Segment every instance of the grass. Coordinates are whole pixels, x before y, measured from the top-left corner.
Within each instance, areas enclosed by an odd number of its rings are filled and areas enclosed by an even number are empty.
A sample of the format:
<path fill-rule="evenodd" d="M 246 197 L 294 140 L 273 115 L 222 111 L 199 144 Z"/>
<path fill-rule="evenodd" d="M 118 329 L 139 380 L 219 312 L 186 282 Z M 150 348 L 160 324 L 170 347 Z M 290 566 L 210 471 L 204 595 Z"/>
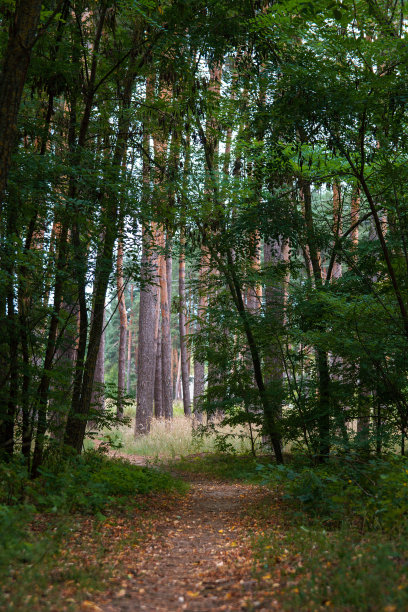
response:
<path fill-rule="evenodd" d="M 174 417 L 170 422 L 163 419 L 152 419 L 150 434 L 134 438 L 134 425 L 135 405 L 128 405 L 125 412 L 126 417 L 130 417 L 130 423 L 120 427 L 113 432 L 104 432 L 104 438 L 108 436 L 115 446 L 120 448 L 121 452 L 127 455 L 137 455 L 154 460 L 167 460 L 184 457 L 200 453 L 216 453 L 227 444 L 229 451 L 240 454 L 246 454 L 250 452 L 250 444 L 248 431 L 244 428 L 221 427 L 219 421 L 212 421 L 213 431 L 209 431 L 203 436 L 199 429 L 194 429 L 192 419 L 184 416 L 181 403 L 175 402 L 174 409 Z"/>
<path fill-rule="evenodd" d="M 268 530 L 254 541 L 254 550 L 256 561 L 256 574 L 264 588 L 271 592 L 280 609 L 305 611 L 330 609 L 347 612 L 367 612 L 376 610 L 390 612 L 408 609 L 408 552 L 405 539 L 374 533 L 361 534 L 347 527 L 330 532 L 324 530 L 286 523 L 284 529 Z"/>
<path fill-rule="evenodd" d="M 266 460 L 263 458 L 256 458 L 251 455 L 246 454 L 234 455 L 226 453 L 216 453 L 212 454 L 199 454 L 184 458 L 179 459 L 171 463 L 172 470 L 181 473 L 196 474 L 227 481 L 233 481 L 256 482 L 260 480 L 259 474 L 256 468 L 259 463 Z"/>
<path fill-rule="evenodd" d="M 369 612 L 373 611 L 394 612 L 408 609 L 408 549 L 406 545 L 408 530 L 406 496 L 408 472 L 404 459 L 390 457 L 359 463 L 354 457 L 351 463 L 343 457 L 316 468 L 296 468 L 296 461 L 285 468 L 265 465 L 271 493 L 254 512 L 253 522 L 262 525 L 262 529 L 253 539 L 253 548 L 256 561 L 254 572 L 259 579 L 260 589 L 269 605 L 283 610 L 316 611 L 331 609 L 341 612 Z M 280 478 L 271 478 L 273 471 Z"/>

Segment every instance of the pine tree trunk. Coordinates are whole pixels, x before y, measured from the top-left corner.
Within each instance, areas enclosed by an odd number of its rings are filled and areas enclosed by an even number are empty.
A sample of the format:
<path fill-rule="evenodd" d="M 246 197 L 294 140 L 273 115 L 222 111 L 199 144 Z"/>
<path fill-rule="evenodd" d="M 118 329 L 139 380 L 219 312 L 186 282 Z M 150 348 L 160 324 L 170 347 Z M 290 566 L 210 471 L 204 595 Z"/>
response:
<path fill-rule="evenodd" d="M 191 415 L 191 409 L 190 388 L 188 366 L 188 357 L 186 339 L 186 307 L 185 284 L 185 264 L 184 241 L 184 237 L 183 233 L 180 237 L 179 275 L 179 295 L 180 299 L 179 310 L 179 319 L 180 349 L 181 371 L 183 394 L 183 403 L 184 413 L 187 417 Z"/>
<path fill-rule="evenodd" d="M 172 355 L 170 318 L 171 286 L 171 256 L 166 257 L 164 253 L 160 255 L 160 285 L 161 307 L 161 317 L 162 323 L 161 327 L 162 335 L 162 384 L 163 406 L 164 415 L 167 420 L 173 418 L 173 396 L 172 373 L 171 367 Z"/>
<path fill-rule="evenodd" d="M 282 413 L 284 367 L 282 353 L 279 343 L 279 336 L 282 330 L 285 319 L 285 308 L 287 288 L 289 279 L 287 274 L 282 281 L 275 282 L 273 286 L 267 286 L 265 290 L 265 311 L 276 331 L 274 340 L 269 347 L 268 353 L 265 358 L 265 382 L 268 387 L 270 396 L 275 405 L 275 411 L 279 419 Z M 288 263 L 289 259 L 289 243 L 287 239 L 281 238 L 273 242 L 265 242 L 264 247 L 264 263 L 265 267 Z"/>
<path fill-rule="evenodd" d="M 155 381 L 157 343 L 156 336 L 156 330 L 158 315 L 157 305 L 159 297 L 157 271 L 157 255 L 152 247 L 150 236 L 145 232 L 143 244 L 142 261 L 142 278 L 145 283 L 140 292 L 137 375 L 137 402 L 135 428 L 135 435 L 146 434 L 150 429 L 150 424 L 153 414 L 154 385 Z"/>
<path fill-rule="evenodd" d="M 127 320 L 127 314 L 125 300 L 125 289 L 123 277 L 123 241 L 121 236 L 118 241 L 117 260 L 117 291 L 119 315 L 120 320 L 119 331 L 118 364 L 118 397 L 117 410 L 118 416 L 123 415 L 124 408 L 123 403 L 123 398 L 125 391 L 126 354 Z"/>
<path fill-rule="evenodd" d="M 203 417 L 201 409 L 200 402 L 205 390 L 205 365 L 194 357 L 194 386 L 193 390 L 194 396 L 194 415 L 195 419 L 201 422 Z M 201 324 L 200 319 L 204 319 L 207 307 L 207 298 L 203 289 L 204 281 L 207 271 L 207 257 L 203 250 L 201 258 L 200 277 L 198 312 L 198 317 L 195 329 L 195 334 L 199 336 L 201 329 Z"/>
<path fill-rule="evenodd" d="M 153 416 L 153 407 L 156 365 L 158 309 L 159 292 L 158 283 L 158 258 L 155 248 L 155 241 L 158 235 L 157 225 L 153 224 L 145 229 L 143 236 L 141 271 L 142 285 L 140 289 L 139 317 L 138 328 L 137 377 L 137 401 L 135 425 L 135 436 L 149 433 L 151 420 Z M 150 159 L 144 154 L 142 170 L 143 190 L 143 198 L 146 202 L 151 200 L 150 177 Z M 146 103 L 153 99 L 155 90 L 155 77 L 146 79 Z M 145 126 L 143 134 L 143 148 L 147 153 L 150 149 L 150 135 Z"/>
<path fill-rule="evenodd" d="M 161 329 L 159 325 L 158 329 L 157 342 L 156 365 L 154 387 L 154 416 L 159 419 L 164 418 L 163 401 L 163 395 L 162 372 L 162 346 Z"/>

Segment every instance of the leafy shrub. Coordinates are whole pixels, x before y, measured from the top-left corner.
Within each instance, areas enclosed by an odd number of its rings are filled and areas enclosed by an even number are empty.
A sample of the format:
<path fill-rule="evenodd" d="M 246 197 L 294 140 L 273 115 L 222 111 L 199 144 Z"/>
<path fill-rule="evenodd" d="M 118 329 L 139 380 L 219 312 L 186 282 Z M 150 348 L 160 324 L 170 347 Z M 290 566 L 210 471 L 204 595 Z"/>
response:
<path fill-rule="evenodd" d="M 68 512 L 96 513 L 100 512 L 110 503 L 124 503 L 133 496 L 139 494 L 146 494 L 152 491 L 169 490 L 183 491 L 184 483 L 154 469 L 140 467 L 121 459 L 115 459 L 109 458 L 99 451 L 88 451 L 83 455 L 73 457 L 66 461 L 64 467 L 53 466 L 41 469 L 41 478 L 38 483 L 34 483 L 31 494 L 39 507 L 45 510 Z"/>
<path fill-rule="evenodd" d="M 6 570 L 11 558 L 21 561 L 32 561 L 38 553 L 38 546 L 29 540 L 27 536 L 27 525 L 34 515 L 35 507 L 27 505 L 15 507 L 5 505 L 0 505 L 0 575 L 5 568 Z"/>
<path fill-rule="evenodd" d="M 95 485 L 103 485 L 104 491 L 108 496 L 131 496 L 135 494 L 146 494 L 154 491 L 167 490 L 183 490 L 183 483 L 166 474 L 150 468 L 135 466 L 124 460 L 118 459 L 102 464 L 99 470 L 92 475 L 91 482 Z"/>
<path fill-rule="evenodd" d="M 331 460 L 324 465 L 315 467 L 303 467 L 297 470 L 293 467 L 269 465 L 259 465 L 257 469 L 263 476 L 263 481 L 269 485 L 276 484 L 282 486 L 285 498 L 291 501 L 300 502 L 301 508 L 310 514 L 335 521 L 341 521 L 351 518 L 357 520 L 361 528 L 378 528 L 388 529 L 401 528 L 408 515 L 408 463 L 405 458 L 393 457 L 386 459 L 373 459 L 363 462 L 352 455 Z"/>
<path fill-rule="evenodd" d="M 10 462 L 6 463 L 0 462 L 0 503 L 8 505 L 20 503 L 24 497 L 24 492 L 28 482 L 28 472 L 25 458 L 21 455 L 15 455 Z"/>

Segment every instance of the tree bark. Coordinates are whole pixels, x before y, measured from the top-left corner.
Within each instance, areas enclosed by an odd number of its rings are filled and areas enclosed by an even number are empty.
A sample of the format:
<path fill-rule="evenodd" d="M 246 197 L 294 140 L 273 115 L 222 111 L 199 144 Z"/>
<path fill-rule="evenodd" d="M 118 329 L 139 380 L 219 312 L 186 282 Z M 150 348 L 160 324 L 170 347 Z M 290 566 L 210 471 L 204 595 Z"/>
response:
<path fill-rule="evenodd" d="M 181 372 L 183 395 L 183 403 L 184 413 L 187 417 L 191 415 L 191 408 L 190 389 L 187 346 L 186 339 L 186 307 L 185 284 L 185 263 L 184 240 L 183 232 L 180 237 L 179 273 L 179 295 L 180 299 L 179 310 L 179 323 L 180 345 Z"/>
<path fill-rule="evenodd" d="M 128 331 L 127 344 L 127 366 L 126 387 L 126 391 L 129 396 L 131 388 L 130 382 L 131 376 L 132 347 L 133 324 L 133 320 L 134 292 L 134 287 L 131 283 L 130 290 L 130 311 Z"/>
<path fill-rule="evenodd" d="M 194 387 L 193 391 L 194 403 L 194 415 L 195 419 L 201 422 L 203 417 L 201 409 L 200 402 L 205 390 L 205 364 L 194 357 Z M 199 285 L 198 308 L 196 324 L 194 334 L 199 335 L 201 331 L 201 321 L 205 316 L 207 305 L 207 297 L 203 289 L 205 277 L 207 270 L 207 255 L 202 248 L 201 263 L 199 277 L 200 281 Z"/>
<path fill-rule="evenodd" d="M 171 367 L 172 355 L 170 316 L 171 284 L 171 256 L 166 256 L 164 251 L 160 256 L 160 288 L 161 318 L 162 322 L 161 326 L 162 336 L 162 383 L 163 409 L 166 420 L 173 418 L 173 396 L 172 373 Z"/>
<path fill-rule="evenodd" d="M 157 345 L 156 360 L 156 365 L 154 387 L 154 416 L 159 419 L 164 418 L 163 401 L 163 395 L 162 372 L 162 343 L 161 330 L 159 325 L 158 330 L 156 345 Z"/>
<path fill-rule="evenodd" d="M 149 433 L 151 420 L 153 416 L 153 406 L 156 368 L 157 338 L 157 329 L 159 314 L 158 308 L 159 294 L 158 280 L 159 268 L 159 259 L 155 247 L 160 234 L 156 224 L 152 223 L 150 227 L 145 227 L 143 233 L 142 258 L 142 267 L 141 271 L 142 283 L 140 295 L 137 367 L 137 403 L 135 425 L 135 436 Z M 150 176 L 151 172 L 150 159 L 145 153 L 143 157 L 142 177 L 143 185 L 143 198 L 151 202 L 157 188 L 156 185 L 152 194 L 150 184 Z M 154 97 L 155 91 L 155 76 L 146 79 L 146 101 L 147 105 Z M 143 147 L 145 152 L 149 152 L 150 146 L 150 135 L 145 127 L 143 135 Z M 155 162 L 157 157 L 156 141 L 154 140 Z"/>
<path fill-rule="evenodd" d="M 117 292 L 119 315 L 120 322 L 119 327 L 118 365 L 118 395 L 117 412 L 119 416 L 122 416 L 124 411 L 123 400 L 125 389 L 126 355 L 127 318 L 127 314 L 125 300 L 125 289 L 123 275 L 123 239 L 120 235 L 118 242 L 117 257 Z"/>
<path fill-rule="evenodd" d="M 280 340 L 279 337 L 282 331 L 285 321 L 285 308 L 287 297 L 287 290 L 289 279 L 288 272 L 282 279 L 275 281 L 274 285 L 265 287 L 265 310 L 273 328 L 275 333 L 275 337 L 270 346 L 268 353 L 265 358 L 265 382 L 270 394 L 271 398 L 276 404 L 276 414 L 280 417 L 282 413 L 284 368 L 282 352 L 279 344 Z M 264 243 L 264 267 L 282 265 L 289 263 L 289 241 L 282 237 L 277 241 Z"/>
<path fill-rule="evenodd" d="M 18 0 L 10 28 L 7 46 L 3 58 L 3 67 L 0 81 L 0 204 L 2 204 L 6 187 L 13 149 L 15 145 L 17 133 L 17 119 L 28 68 L 30 63 L 32 48 L 36 38 L 39 23 L 42 4 L 41 0 Z"/>
<path fill-rule="evenodd" d="M 335 237 L 335 241 L 337 241 L 340 235 L 342 230 L 341 215 L 341 197 L 340 188 L 339 184 L 335 182 L 333 185 L 333 233 Z M 342 268 L 341 264 L 336 256 L 332 270 L 332 279 L 336 280 L 340 278 L 342 274 Z"/>
<path fill-rule="evenodd" d="M 99 412 L 103 412 L 105 408 L 105 395 L 104 391 L 105 375 L 105 312 L 103 318 L 103 331 L 101 337 L 95 369 L 94 380 L 94 384 L 91 401 L 91 406 L 93 410 L 97 410 Z"/>
<path fill-rule="evenodd" d="M 158 315 L 157 305 L 159 297 L 158 283 L 157 254 L 152 247 L 152 238 L 146 230 L 144 237 L 142 257 L 142 278 L 145 285 L 141 287 L 140 294 L 139 319 L 137 376 L 137 402 L 135 428 L 135 435 L 146 434 L 150 429 L 150 424 L 153 414 L 154 384 L 155 378 L 157 345 L 156 330 Z M 153 231 L 153 235 L 158 233 Z"/>

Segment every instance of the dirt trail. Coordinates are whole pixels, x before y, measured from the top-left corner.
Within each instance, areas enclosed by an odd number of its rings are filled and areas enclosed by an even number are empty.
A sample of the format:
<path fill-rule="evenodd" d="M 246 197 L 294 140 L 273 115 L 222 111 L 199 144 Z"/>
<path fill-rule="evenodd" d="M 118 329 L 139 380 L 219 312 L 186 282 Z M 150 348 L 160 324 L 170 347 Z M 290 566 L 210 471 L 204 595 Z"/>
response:
<path fill-rule="evenodd" d="M 192 482 L 190 491 L 175 512 L 161 518 L 156 526 L 154 534 L 135 551 L 134 558 L 127 559 L 128 579 L 121 583 L 123 588 L 113 595 L 110 601 L 97 602 L 104 612 L 157 611 L 185 611 L 223 610 L 227 611 L 265 609 L 256 599 L 256 594 L 252 592 L 257 583 L 251 576 L 250 536 L 242 521 L 245 510 L 264 494 L 260 488 L 250 485 L 200 481 Z"/>

